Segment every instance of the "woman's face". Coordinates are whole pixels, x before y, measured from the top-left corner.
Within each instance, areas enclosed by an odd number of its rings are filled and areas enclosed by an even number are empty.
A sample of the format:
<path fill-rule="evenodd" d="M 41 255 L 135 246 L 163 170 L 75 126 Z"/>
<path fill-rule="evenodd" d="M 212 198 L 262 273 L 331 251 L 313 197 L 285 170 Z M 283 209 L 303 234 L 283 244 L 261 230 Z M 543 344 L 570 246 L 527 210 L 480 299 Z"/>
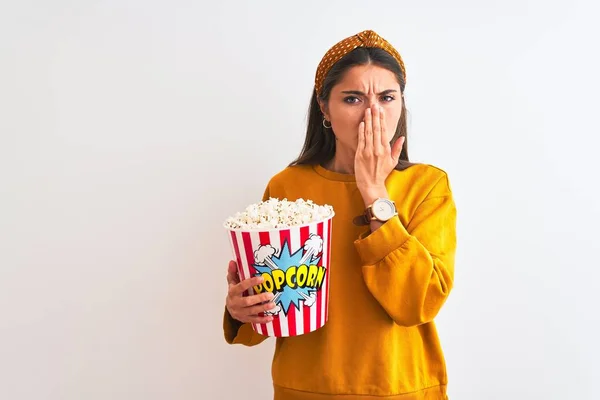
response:
<path fill-rule="evenodd" d="M 394 73 L 386 69 L 373 64 L 351 67 L 339 82 L 333 87 L 327 105 L 321 104 L 321 109 L 326 119 L 331 122 L 332 129 L 338 141 L 338 145 L 342 145 L 353 151 L 356 151 L 358 140 L 358 127 L 364 118 L 366 109 L 373 106 L 381 106 L 384 111 L 386 131 L 390 141 L 395 132 L 402 112 L 402 100 L 400 86 Z"/>

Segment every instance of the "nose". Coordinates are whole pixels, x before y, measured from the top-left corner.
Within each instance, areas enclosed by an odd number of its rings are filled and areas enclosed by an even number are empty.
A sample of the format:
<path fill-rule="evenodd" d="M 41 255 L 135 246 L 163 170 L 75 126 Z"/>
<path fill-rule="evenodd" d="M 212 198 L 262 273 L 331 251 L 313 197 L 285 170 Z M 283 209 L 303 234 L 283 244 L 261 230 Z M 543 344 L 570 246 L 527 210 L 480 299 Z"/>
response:
<path fill-rule="evenodd" d="M 368 106 L 368 108 L 378 107 L 380 106 L 379 101 L 376 95 L 370 95 L 372 96 L 368 96 L 365 102 L 365 110 Z"/>
<path fill-rule="evenodd" d="M 366 102 L 369 107 L 371 107 L 375 104 L 377 104 L 377 100 L 376 96 L 372 95 L 369 95 Z"/>
<path fill-rule="evenodd" d="M 368 108 L 371 108 L 372 111 L 374 106 L 378 108 L 381 107 L 381 104 L 379 104 L 379 98 L 378 100 L 377 96 L 369 96 L 365 102 L 365 103 L 363 111 L 364 111 Z"/>

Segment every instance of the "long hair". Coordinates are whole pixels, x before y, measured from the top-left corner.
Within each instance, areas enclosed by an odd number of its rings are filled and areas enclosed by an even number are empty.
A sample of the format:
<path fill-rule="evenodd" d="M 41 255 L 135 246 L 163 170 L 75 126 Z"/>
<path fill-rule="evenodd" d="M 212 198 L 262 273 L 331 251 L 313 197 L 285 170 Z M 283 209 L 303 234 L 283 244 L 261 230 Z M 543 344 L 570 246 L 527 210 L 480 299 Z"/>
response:
<path fill-rule="evenodd" d="M 350 52 L 333 65 L 324 80 L 322 92 L 318 98 L 314 88 L 310 102 L 305 142 L 298 158 L 289 165 L 310 165 L 323 164 L 333 159 L 336 151 L 336 142 L 335 137 L 331 129 L 326 129 L 322 123 L 324 116 L 319 105 L 320 99 L 324 104 L 328 103 L 332 88 L 339 82 L 350 68 L 361 65 L 374 64 L 390 71 L 395 74 L 400 85 L 402 95 L 405 89 L 405 79 L 397 62 L 387 51 L 377 48 L 359 47 Z M 394 169 L 403 170 L 415 164 L 409 162 L 407 135 L 407 112 L 404 101 L 402 101 L 402 112 L 394 135 L 390 142 L 392 146 L 401 136 L 405 137 L 405 139 L 398 163 Z"/>

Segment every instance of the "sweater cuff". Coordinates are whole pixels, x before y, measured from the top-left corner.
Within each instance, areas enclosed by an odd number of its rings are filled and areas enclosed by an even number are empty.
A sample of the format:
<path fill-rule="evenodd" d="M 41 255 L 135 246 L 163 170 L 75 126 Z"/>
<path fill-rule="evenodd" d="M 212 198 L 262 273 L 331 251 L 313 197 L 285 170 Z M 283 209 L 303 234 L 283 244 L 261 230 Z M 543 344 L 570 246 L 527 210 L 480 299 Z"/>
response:
<path fill-rule="evenodd" d="M 387 255 L 401 247 L 411 236 L 401 222 L 398 216 L 386 221 L 386 222 L 373 232 L 367 232 L 361 235 L 354 243 L 357 250 L 364 265 L 373 265 L 384 259 Z"/>
<path fill-rule="evenodd" d="M 243 323 L 234 319 L 230 314 L 226 308 L 225 308 L 223 320 L 223 324 L 224 336 L 227 343 L 232 344 L 234 343 L 239 331 L 243 324 Z"/>

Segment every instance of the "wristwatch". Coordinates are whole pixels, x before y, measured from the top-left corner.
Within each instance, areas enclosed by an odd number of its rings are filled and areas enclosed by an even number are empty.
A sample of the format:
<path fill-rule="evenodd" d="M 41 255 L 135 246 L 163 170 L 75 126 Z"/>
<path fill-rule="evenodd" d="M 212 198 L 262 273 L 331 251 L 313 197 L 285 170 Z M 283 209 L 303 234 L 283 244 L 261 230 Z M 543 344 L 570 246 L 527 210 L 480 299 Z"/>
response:
<path fill-rule="evenodd" d="M 354 220 L 354 224 L 359 225 L 369 225 L 371 221 L 385 222 L 389 220 L 394 216 L 398 215 L 396 207 L 394 201 L 386 198 L 377 198 L 373 203 L 373 204 L 366 208 L 364 214 L 357 216 Z"/>

